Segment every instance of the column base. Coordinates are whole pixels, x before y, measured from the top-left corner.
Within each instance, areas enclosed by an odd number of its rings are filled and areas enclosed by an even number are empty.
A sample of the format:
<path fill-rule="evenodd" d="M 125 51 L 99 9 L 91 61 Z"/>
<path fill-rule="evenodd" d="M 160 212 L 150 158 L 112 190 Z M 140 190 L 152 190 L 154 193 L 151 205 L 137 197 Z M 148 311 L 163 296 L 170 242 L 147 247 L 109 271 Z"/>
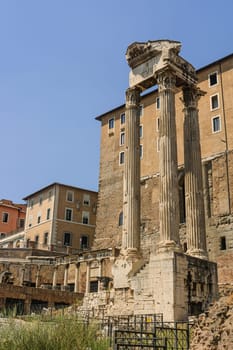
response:
<path fill-rule="evenodd" d="M 208 260 L 208 257 L 207 252 L 202 249 L 188 249 L 186 252 L 187 255 L 193 256 L 201 259 Z"/>
<path fill-rule="evenodd" d="M 120 254 L 125 258 L 127 259 L 127 257 L 130 261 L 134 261 L 139 259 L 140 257 L 141 259 L 141 255 L 138 249 L 136 248 L 129 248 L 121 250 Z"/>
<path fill-rule="evenodd" d="M 165 240 L 167 241 L 162 241 L 158 243 L 156 253 L 160 253 L 167 252 L 171 251 L 182 252 L 182 249 L 180 245 L 176 242 L 172 240 Z"/>

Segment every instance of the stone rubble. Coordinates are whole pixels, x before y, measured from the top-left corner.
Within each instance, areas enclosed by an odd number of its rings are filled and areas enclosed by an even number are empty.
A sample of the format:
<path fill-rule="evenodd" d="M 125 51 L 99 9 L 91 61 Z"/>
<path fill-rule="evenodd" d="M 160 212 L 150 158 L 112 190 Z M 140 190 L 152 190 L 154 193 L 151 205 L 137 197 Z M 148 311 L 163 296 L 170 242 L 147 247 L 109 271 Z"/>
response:
<path fill-rule="evenodd" d="M 192 338 L 190 350 L 233 350 L 233 286 L 226 285 L 221 287 L 220 296 L 219 300 L 212 304 L 206 312 L 202 314 L 200 314 L 194 322 L 194 325 L 192 329 Z"/>

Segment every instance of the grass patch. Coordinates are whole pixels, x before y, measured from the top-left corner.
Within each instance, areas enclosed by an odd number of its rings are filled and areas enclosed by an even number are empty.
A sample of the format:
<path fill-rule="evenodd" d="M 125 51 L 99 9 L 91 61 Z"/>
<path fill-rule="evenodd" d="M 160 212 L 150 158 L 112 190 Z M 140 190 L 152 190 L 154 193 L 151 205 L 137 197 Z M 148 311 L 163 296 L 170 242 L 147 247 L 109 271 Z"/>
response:
<path fill-rule="evenodd" d="M 107 339 L 98 336 L 98 328 L 94 323 L 87 326 L 78 320 L 71 318 L 70 319 L 64 318 L 58 318 L 50 322 L 43 322 L 36 320 L 29 322 L 11 320 L 8 325 L 1 326 L 0 331 L 0 350 L 69 350 L 107 350 L 109 347 L 109 343 Z"/>

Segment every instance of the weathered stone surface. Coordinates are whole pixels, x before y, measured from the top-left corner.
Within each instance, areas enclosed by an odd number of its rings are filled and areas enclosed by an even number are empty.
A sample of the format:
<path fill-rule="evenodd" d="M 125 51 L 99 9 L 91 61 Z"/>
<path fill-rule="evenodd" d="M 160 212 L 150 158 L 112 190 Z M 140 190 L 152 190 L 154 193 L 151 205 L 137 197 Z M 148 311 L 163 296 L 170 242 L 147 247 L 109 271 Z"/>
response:
<path fill-rule="evenodd" d="M 192 340 L 190 350 L 229 350 L 233 348 L 233 331 L 232 333 L 233 325 L 233 286 L 229 290 L 229 286 L 226 285 L 221 287 L 221 293 L 222 295 L 219 300 L 212 305 L 206 312 L 202 314 L 195 320 L 194 325 L 192 329 Z"/>

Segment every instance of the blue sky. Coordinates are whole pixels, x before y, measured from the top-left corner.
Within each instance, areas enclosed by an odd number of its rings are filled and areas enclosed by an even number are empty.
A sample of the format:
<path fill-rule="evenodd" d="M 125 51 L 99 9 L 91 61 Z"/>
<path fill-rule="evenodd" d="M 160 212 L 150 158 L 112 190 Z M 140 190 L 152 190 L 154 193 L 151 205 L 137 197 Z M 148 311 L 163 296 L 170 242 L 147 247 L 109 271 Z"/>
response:
<path fill-rule="evenodd" d="M 94 117 L 124 103 L 125 90 L 128 86 L 128 76 L 129 70 L 125 57 L 126 49 L 131 42 L 164 39 L 181 41 L 182 45 L 181 55 L 198 68 L 233 52 L 233 27 L 232 23 L 233 5 L 232 0 L 194 0 L 143 0 L 107 0 L 0 0 L 0 129 L 1 151 L 0 198 L 6 198 L 20 203 L 23 197 L 53 182 L 58 182 L 94 190 L 98 190 L 99 160 L 100 125 Z"/>

